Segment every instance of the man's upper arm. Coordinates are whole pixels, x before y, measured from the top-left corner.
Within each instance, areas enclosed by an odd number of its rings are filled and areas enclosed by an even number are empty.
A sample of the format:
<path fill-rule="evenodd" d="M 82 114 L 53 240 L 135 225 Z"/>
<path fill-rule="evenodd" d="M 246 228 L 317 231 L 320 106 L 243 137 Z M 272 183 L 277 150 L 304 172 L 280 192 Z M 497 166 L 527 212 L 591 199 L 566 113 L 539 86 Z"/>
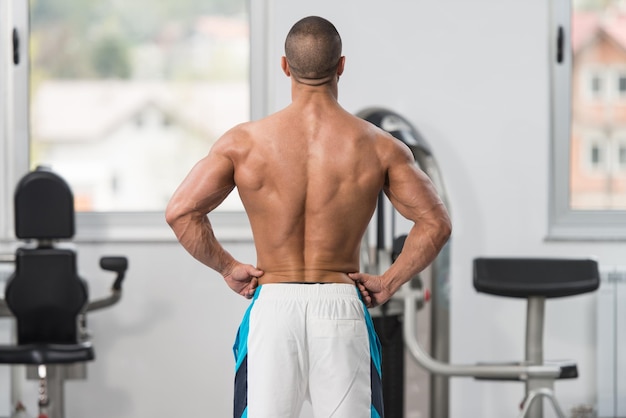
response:
<path fill-rule="evenodd" d="M 208 155 L 198 162 L 192 169 L 173 195 L 168 206 L 168 212 L 175 212 L 179 217 L 192 213 L 204 215 L 216 208 L 228 195 L 234 189 L 234 168 L 232 160 L 228 155 L 228 138 L 223 138 L 213 146 Z"/>
<path fill-rule="evenodd" d="M 405 145 L 398 142 L 390 154 L 389 166 L 387 172 L 387 183 L 384 191 L 398 212 L 408 219 L 415 221 L 427 219 L 446 218 L 442 221 L 448 222 L 446 210 L 433 184 L 427 175 L 418 168 L 410 151 Z"/>

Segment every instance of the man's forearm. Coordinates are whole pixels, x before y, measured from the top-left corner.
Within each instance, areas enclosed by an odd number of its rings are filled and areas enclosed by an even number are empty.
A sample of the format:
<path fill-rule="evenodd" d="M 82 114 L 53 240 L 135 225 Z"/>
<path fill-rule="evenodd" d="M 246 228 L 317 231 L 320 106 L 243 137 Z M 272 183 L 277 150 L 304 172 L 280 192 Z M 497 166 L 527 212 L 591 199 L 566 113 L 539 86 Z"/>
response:
<path fill-rule="evenodd" d="M 189 216 L 175 220 L 170 224 L 178 239 L 181 244 L 194 258 L 216 271 L 225 276 L 229 273 L 236 261 L 222 246 L 217 240 L 215 236 L 210 222 L 207 216 Z"/>
<path fill-rule="evenodd" d="M 417 223 L 411 229 L 405 241 L 403 250 L 395 261 L 383 275 L 384 277 L 385 286 L 391 293 L 395 293 L 401 286 L 426 268 L 437 256 L 449 238 L 451 231 L 449 222 L 446 217 L 445 221 L 435 223 Z"/>

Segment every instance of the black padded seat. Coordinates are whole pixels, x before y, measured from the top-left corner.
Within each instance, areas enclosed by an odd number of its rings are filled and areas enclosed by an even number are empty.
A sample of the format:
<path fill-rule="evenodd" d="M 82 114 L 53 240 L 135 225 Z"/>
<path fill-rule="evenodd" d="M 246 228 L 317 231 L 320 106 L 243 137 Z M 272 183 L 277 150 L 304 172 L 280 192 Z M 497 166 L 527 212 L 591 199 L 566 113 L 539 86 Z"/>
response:
<path fill-rule="evenodd" d="M 25 364 L 30 365 L 53 364 L 62 364 L 91 361 L 95 358 L 93 346 L 90 342 L 84 342 L 73 344 L 33 344 L 10 346 L 0 346 L 0 363 L 5 364 Z"/>
<path fill-rule="evenodd" d="M 598 289 L 600 282 L 597 261 L 589 259 L 521 258 L 476 258 L 474 262 L 474 286 L 477 291 L 494 295 L 521 298 L 536 296 L 548 298 L 571 296 L 594 291 Z"/>
<path fill-rule="evenodd" d="M 0 346 L 0 363 L 25 364 L 51 364 L 89 361 L 94 359 L 94 351 L 90 342 L 79 342 L 76 318 L 86 305 L 88 297 L 86 284 L 76 273 L 75 253 L 69 250 L 52 248 L 38 249 L 29 249 L 21 248 L 16 251 L 15 272 L 9 279 L 5 289 L 6 303 L 16 318 L 18 346 Z"/>

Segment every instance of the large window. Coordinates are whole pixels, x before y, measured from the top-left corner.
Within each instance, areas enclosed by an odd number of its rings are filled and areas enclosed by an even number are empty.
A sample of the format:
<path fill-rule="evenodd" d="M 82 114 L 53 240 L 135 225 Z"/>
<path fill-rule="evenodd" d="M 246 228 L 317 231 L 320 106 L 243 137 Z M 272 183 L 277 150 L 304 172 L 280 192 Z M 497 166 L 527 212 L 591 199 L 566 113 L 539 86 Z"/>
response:
<path fill-rule="evenodd" d="M 611 239 L 626 238 L 626 57 L 626 3 L 622 0 L 560 0 L 555 2 L 552 31 L 554 35 L 553 76 L 553 147 L 554 176 L 552 200 L 551 236 L 556 238 Z"/>
<path fill-rule="evenodd" d="M 30 0 L 30 154 L 31 168 L 40 165 L 48 166 L 65 178 L 73 189 L 77 212 L 151 212 L 163 210 L 172 192 L 195 162 L 207 153 L 213 142 L 229 128 L 250 118 L 250 84 L 249 80 L 250 32 L 247 0 L 158 0 L 107 1 L 85 0 Z"/>

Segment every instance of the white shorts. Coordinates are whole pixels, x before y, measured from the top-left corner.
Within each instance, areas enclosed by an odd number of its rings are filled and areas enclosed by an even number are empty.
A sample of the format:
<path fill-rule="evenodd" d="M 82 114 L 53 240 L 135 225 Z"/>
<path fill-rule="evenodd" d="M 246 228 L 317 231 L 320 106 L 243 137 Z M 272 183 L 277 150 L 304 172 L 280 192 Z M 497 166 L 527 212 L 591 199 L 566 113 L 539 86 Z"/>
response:
<path fill-rule="evenodd" d="M 305 401 L 310 401 L 315 418 L 379 418 L 383 416 L 380 344 L 374 330 L 371 318 L 360 297 L 356 287 L 349 284 L 302 284 L 283 283 L 264 285 L 258 288 L 240 326 L 234 348 L 236 362 L 234 418 L 297 418 Z"/>

